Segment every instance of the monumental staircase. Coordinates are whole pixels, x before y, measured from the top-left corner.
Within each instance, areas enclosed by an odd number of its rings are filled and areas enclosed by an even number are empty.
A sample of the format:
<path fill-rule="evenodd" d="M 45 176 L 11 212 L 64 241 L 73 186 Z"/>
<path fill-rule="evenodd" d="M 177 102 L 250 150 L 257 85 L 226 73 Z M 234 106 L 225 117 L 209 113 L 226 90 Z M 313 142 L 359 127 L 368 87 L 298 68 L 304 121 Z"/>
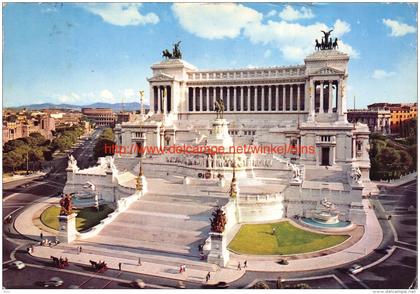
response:
<path fill-rule="evenodd" d="M 108 225 L 96 236 L 80 242 L 83 248 L 102 251 L 108 255 L 122 255 L 131 257 L 135 262 L 141 256 L 141 261 L 176 266 L 184 263 L 190 268 L 213 271 L 215 266 L 201 260 L 198 246 L 204 243 L 208 236 L 210 225 L 209 219 L 214 208 L 219 205 L 224 205 L 228 200 L 227 187 L 221 188 L 216 185 L 205 186 L 193 181 L 188 185 L 183 185 L 183 179 L 179 177 L 169 177 L 165 179 L 148 179 L 149 192 L 133 204 L 124 212 L 119 215 L 113 222 Z"/>

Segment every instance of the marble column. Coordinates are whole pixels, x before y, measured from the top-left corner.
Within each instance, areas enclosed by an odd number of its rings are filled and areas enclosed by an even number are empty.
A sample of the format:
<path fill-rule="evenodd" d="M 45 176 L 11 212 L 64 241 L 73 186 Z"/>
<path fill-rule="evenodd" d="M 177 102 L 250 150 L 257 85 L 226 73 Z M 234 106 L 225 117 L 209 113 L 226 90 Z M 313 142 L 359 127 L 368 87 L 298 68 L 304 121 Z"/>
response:
<path fill-rule="evenodd" d="M 314 104 L 315 97 L 314 92 L 315 94 L 314 87 L 314 81 L 311 79 L 308 84 L 308 89 L 307 87 L 308 95 L 308 103 L 306 103 L 306 108 L 307 106 L 309 114 L 308 118 L 308 121 L 314 121 L 315 109 L 315 102 Z"/>
<path fill-rule="evenodd" d="M 199 99 L 200 103 L 200 112 L 204 111 L 203 110 L 203 87 L 200 87 L 199 95 L 200 95 Z"/>
<path fill-rule="evenodd" d="M 237 110 L 243 111 L 244 107 L 244 87 L 242 87 L 244 86 L 240 87 L 240 97 L 241 97 L 240 99 L 241 103 L 239 109 Z"/>
<path fill-rule="evenodd" d="M 227 103 L 226 107 L 227 111 L 230 111 L 230 87 L 227 87 L 227 96 L 226 101 L 227 99 Z"/>
<path fill-rule="evenodd" d="M 233 89 L 234 108 L 233 111 L 237 111 L 237 89 L 236 85 Z"/>
<path fill-rule="evenodd" d="M 191 111 L 195 112 L 196 110 L 196 94 L 195 87 L 192 87 L 193 95 L 193 100 L 192 98 L 193 102 L 193 110 Z"/>
<path fill-rule="evenodd" d="M 258 111 L 258 107 L 257 103 L 258 101 L 257 97 L 258 93 L 258 87 L 256 86 L 254 86 L 254 111 Z"/>
<path fill-rule="evenodd" d="M 209 113 L 210 109 L 210 103 L 209 105 L 210 101 L 209 92 L 210 92 L 209 87 L 206 87 L 206 103 L 207 107 L 206 109 Z"/>
<path fill-rule="evenodd" d="M 251 108 L 250 110 L 251 95 L 250 90 L 250 86 L 247 86 L 247 111 L 250 112 Z"/>
<path fill-rule="evenodd" d="M 301 86 L 299 83 L 297 86 L 297 109 L 298 111 L 302 110 L 300 108 L 300 90 Z"/>
<path fill-rule="evenodd" d="M 158 113 L 161 113 L 161 99 L 162 97 L 161 98 L 162 91 L 161 93 L 161 88 L 162 87 L 158 86 L 158 92 L 157 90 L 158 94 Z"/>
<path fill-rule="evenodd" d="M 323 105 L 324 99 L 324 81 L 321 81 L 320 88 L 320 100 L 319 113 L 324 113 Z"/>
<path fill-rule="evenodd" d="M 275 90 L 276 88 L 275 95 L 275 110 L 278 111 L 279 111 L 279 85 L 276 85 Z"/>
<path fill-rule="evenodd" d="M 340 80 L 338 80 L 337 83 L 337 104 L 338 102 L 337 108 L 337 112 L 339 116 L 342 116 L 343 112 L 342 114 L 342 104 L 341 89 L 341 85 L 342 81 Z"/>
<path fill-rule="evenodd" d="M 266 103 L 265 96 L 265 86 L 261 86 L 261 111 L 265 111 L 265 101 Z"/>
<path fill-rule="evenodd" d="M 273 86 L 269 85 L 268 92 L 268 111 L 271 111 L 272 109 L 272 87 Z"/>
<path fill-rule="evenodd" d="M 212 106 L 214 110 L 214 105 L 216 101 L 216 95 L 217 95 L 216 91 L 216 87 L 213 87 L 213 106 Z"/>
<path fill-rule="evenodd" d="M 283 85 L 283 93 L 282 97 L 283 95 L 282 102 L 282 111 L 286 111 L 286 85 Z"/>
<path fill-rule="evenodd" d="M 294 84 L 290 85 L 290 89 L 289 102 L 289 111 L 293 111 L 293 89 L 294 85 L 292 85 Z"/>
<path fill-rule="evenodd" d="M 332 91 L 332 83 L 330 80 L 328 84 L 329 94 L 328 92 L 329 102 L 328 113 L 332 113 L 332 107 L 333 109 L 332 104 L 333 104 L 332 101 L 333 101 L 332 98 L 333 98 Z"/>

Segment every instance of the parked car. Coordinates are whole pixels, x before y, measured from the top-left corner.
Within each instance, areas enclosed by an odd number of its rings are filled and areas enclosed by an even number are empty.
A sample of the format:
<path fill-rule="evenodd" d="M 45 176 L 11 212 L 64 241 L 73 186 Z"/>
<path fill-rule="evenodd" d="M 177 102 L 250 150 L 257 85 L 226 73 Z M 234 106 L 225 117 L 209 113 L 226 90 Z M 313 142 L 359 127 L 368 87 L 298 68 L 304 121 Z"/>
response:
<path fill-rule="evenodd" d="M 22 261 L 16 260 L 17 261 L 12 261 L 14 262 L 10 263 L 10 267 L 14 269 L 20 270 L 25 268 L 26 266 Z"/>
<path fill-rule="evenodd" d="M 63 280 L 61 278 L 57 277 L 54 277 L 49 280 L 50 281 L 46 281 L 42 284 L 44 284 L 44 287 L 61 287 L 59 286 L 63 285 Z"/>
<path fill-rule="evenodd" d="M 136 288 L 144 289 L 145 288 L 145 284 L 143 280 L 139 279 L 135 279 L 137 280 L 132 281 L 130 284 L 131 287 Z"/>
<path fill-rule="evenodd" d="M 215 284 L 204 284 L 203 283 L 202 288 L 219 289 L 225 289 L 229 287 L 228 283 L 222 281 Z"/>
<path fill-rule="evenodd" d="M 351 274 L 355 274 L 360 272 L 364 269 L 363 268 L 362 266 L 358 264 L 356 264 L 352 265 L 349 269 L 349 271 Z"/>

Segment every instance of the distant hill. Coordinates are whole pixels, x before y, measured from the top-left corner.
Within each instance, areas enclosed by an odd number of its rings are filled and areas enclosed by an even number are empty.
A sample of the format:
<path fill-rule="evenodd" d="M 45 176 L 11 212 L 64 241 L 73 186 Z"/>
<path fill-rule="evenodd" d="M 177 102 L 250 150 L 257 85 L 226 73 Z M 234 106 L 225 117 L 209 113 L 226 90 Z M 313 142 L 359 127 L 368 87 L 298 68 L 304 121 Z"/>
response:
<path fill-rule="evenodd" d="M 132 102 L 121 104 L 123 103 L 111 103 L 97 102 L 87 105 L 60 104 L 47 103 L 35 104 L 25 105 L 17 107 L 8 107 L 11 108 L 23 108 L 35 110 L 42 109 L 74 109 L 79 110 L 82 108 L 111 108 L 115 111 L 119 111 L 123 109 L 126 111 L 140 110 L 140 103 L 136 102 Z M 149 109 L 149 105 L 145 105 L 145 109 Z"/>

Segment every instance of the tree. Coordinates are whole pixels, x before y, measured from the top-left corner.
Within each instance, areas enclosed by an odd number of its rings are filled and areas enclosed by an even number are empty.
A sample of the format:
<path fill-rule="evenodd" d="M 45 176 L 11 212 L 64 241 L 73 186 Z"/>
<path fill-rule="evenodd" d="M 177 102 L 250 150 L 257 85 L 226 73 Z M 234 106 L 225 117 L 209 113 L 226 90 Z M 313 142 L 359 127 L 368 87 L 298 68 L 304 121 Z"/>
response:
<path fill-rule="evenodd" d="M 45 144 L 47 140 L 41 134 L 37 132 L 33 133 L 32 133 L 28 136 L 31 138 L 33 138 L 33 146 L 41 146 Z"/>
<path fill-rule="evenodd" d="M 399 170 L 400 166 L 399 162 L 400 158 L 399 153 L 395 149 L 388 147 L 384 147 L 377 156 L 377 160 L 380 165 L 381 169 L 383 170 L 386 175 L 388 180 L 389 179 L 394 178 L 397 170 Z"/>
<path fill-rule="evenodd" d="M 399 153 L 400 161 L 399 160 L 400 166 L 400 171 L 405 174 L 406 173 L 408 173 L 411 169 L 413 164 L 413 160 L 409 153 L 407 151 L 403 150 L 399 150 L 398 153 Z"/>
<path fill-rule="evenodd" d="M 18 138 L 20 139 L 11 140 L 5 143 L 3 147 L 3 152 L 7 153 L 8 152 L 12 151 L 21 146 L 27 145 L 27 143 L 22 139 L 24 138 Z"/>
<path fill-rule="evenodd" d="M 11 151 L 9 152 L 4 154 L 3 157 L 3 165 L 4 169 L 8 170 L 12 170 L 14 174 L 16 168 L 24 163 L 24 159 L 21 153 L 15 151 Z"/>

